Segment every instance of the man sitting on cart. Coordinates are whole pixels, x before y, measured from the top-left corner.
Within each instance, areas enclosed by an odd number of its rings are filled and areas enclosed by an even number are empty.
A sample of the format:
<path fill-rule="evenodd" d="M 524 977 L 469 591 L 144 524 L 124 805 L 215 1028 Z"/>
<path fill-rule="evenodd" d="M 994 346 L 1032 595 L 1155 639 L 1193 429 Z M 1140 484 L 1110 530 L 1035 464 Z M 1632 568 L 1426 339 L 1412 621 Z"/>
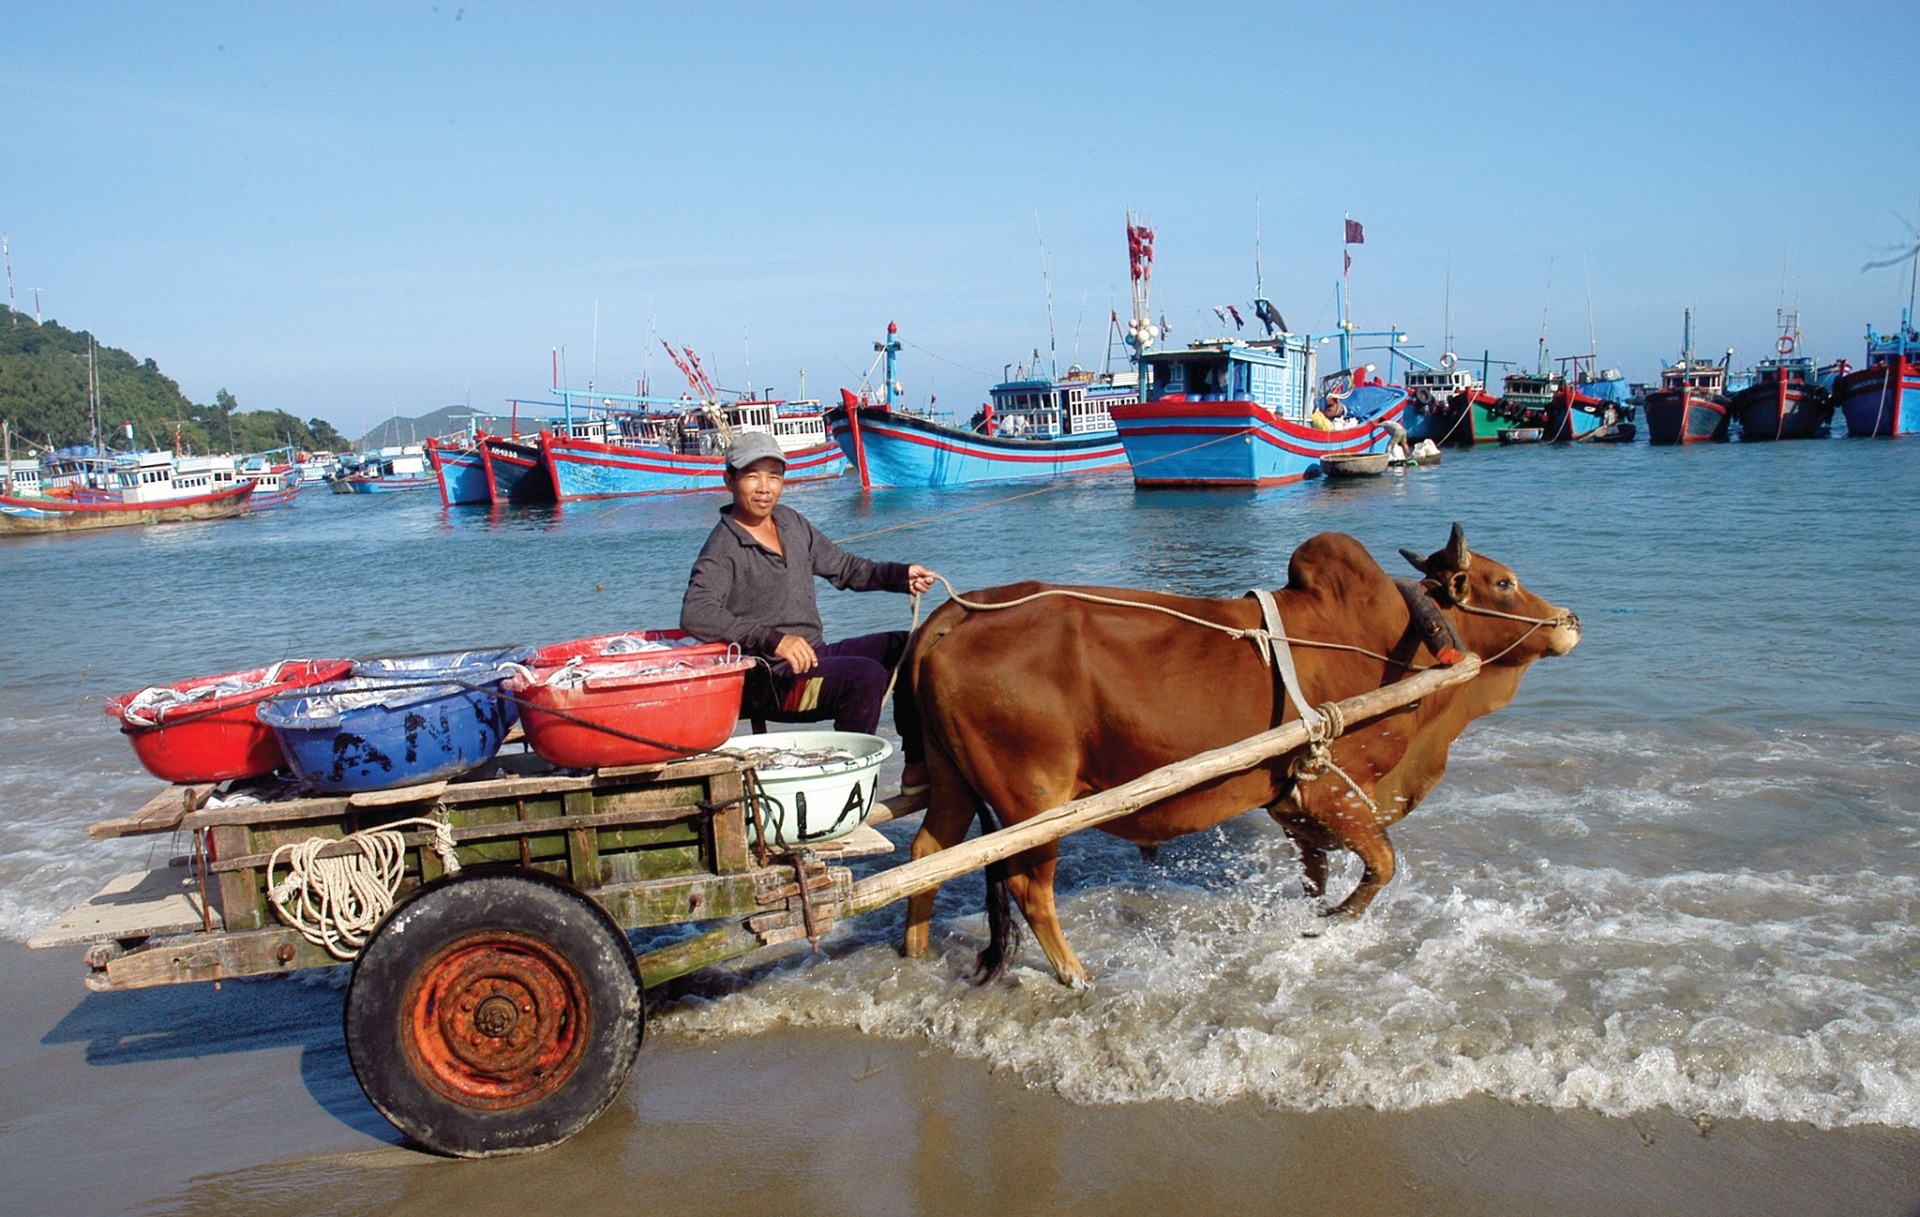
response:
<path fill-rule="evenodd" d="M 890 676 L 906 650 L 907 631 L 875 633 L 832 643 L 825 642 L 813 582 L 816 575 L 844 590 L 925 593 L 935 581 L 925 566 L 872 561 L 843 552 L 798 512 L 779 504 L 787 461 L 772 436 L 752 431 L 737 434 L 727 450 L 725 476 L 732 497 L 693 565 L 682 607 L 681 628 L 701 641 L 733 643 L 768 662 L 750 676 L 742 709 L 746 717 L 785 722 L 833 721 L 835 729 L 872 734 L 876 729 Z M 919 723 L 910 691 L 903 685 L 894 689 L 894 719 L 903 743 L 902 793 L 915 794 L 927 783 Z"/>

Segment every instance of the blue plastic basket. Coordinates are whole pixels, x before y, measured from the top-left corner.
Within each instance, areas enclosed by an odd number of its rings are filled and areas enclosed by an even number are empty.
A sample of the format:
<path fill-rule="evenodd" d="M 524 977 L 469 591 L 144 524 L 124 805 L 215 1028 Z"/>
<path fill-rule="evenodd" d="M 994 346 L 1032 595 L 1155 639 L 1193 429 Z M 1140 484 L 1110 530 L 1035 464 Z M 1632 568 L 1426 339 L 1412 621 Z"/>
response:
<path fill-rule="evenodd" d="M 500 696 L 500 686 L 525 648 L 507 651 L 459 652 L 357 663 L 350 678 L 306 690 L 301 697 L 267 703 L 259 709 L 259 720 L 272 728 L 291 769 L 307 789 L 327 793 L 356 793 L 455 778 L 493 759 L 516 716 L 514 705 Z"/>

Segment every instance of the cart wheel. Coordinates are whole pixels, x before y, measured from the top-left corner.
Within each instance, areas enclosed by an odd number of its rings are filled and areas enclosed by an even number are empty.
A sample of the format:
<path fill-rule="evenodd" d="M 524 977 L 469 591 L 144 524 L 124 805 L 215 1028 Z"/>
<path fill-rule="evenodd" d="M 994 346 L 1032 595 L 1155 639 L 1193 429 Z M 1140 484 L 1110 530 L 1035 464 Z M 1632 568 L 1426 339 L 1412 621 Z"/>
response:
<path fill-rule="evenodd" d="M 345 1007 L 345 1039 L 353 1069 L 368 1099 L 393 1124 L 426 1148 L 463 1158 L 532 1151 L 559 1143 L 592 1122 L 619 1094 L 639 1049 L 644 1023 L 643 991 L 634 955 L 623 933 L 598 905 L 560 882 L 531 872 L 494 872 L 457 878 L 427 887 L 397 908 L 371 939 L 353 971 Z"/>

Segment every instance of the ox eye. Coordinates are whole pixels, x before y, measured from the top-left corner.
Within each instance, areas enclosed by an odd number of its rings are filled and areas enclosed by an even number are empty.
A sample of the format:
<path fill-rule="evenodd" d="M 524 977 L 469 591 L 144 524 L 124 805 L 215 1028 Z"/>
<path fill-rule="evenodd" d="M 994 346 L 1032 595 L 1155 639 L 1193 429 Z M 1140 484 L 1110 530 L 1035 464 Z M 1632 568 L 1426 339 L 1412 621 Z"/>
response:
<path fill-rule="evenodd" d="M 1516 581 L 1510 577 L 1500 579 L 1496 583 L 1496 589 L 1503 591 L 1513 591 L 1517 586 Z"/>

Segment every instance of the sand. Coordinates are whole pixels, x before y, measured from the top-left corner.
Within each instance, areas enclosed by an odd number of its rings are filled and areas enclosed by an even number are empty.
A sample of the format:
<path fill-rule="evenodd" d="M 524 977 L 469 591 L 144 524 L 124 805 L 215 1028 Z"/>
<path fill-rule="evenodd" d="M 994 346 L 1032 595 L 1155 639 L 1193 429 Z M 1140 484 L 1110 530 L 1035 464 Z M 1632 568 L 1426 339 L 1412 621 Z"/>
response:
<path fill-rule="evenodd" d="M 690 1042 L 650 1037 L 623 1097 L 586 1133 L 546 1153 L 482 1162 L 448 1161 L 408 1148 L 359 1093 L 343 1051 L 338 988 L 278 979 L 89 996 L 81 986 L 79 951 L 35 951 L 0 943 L 0 1164 L 7 1214 L 175 1213 L 587 1214 L 623 1212 L 781 1214 L 1284 1212 L 1290 1214 L 1902 1214 L 1920 1212 L 1920 1130 L 1862 1127 L 1827 1132 L 1796 1124 L 1729 1121 L 1701 1125 L 1671 1112 L 1624 1119 L 1475 1100 L 1399 1114 L 1357 1110 L 1296 1113 L 1247 1104 L 1079 1106 L 920 1041 L 874 1040 L 849 1032 L 791 1030 L 747 1038 Z"/>

